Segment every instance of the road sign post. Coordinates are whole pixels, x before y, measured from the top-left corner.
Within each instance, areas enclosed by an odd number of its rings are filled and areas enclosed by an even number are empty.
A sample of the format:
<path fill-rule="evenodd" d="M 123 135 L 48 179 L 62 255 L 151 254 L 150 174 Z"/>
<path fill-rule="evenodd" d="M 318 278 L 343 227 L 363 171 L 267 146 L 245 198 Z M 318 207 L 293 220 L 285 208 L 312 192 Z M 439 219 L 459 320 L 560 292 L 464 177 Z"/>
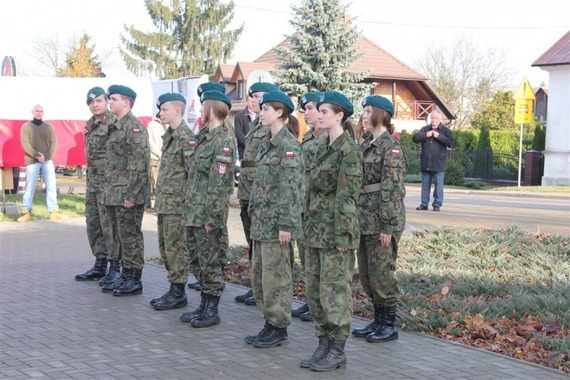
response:
<path fill-rule="evenodd" d="M 518 172 L 518 187 L 521 188 L 522 155 L 523 129 L 524 124 L 532 123 L 533 117 L 533 106 L 535 97 L 529 82 L 526 77 L 525 77 L 519 86 L 513 97 L 515 101 L 515 123 L 520 123 L 519 153 Z"/>

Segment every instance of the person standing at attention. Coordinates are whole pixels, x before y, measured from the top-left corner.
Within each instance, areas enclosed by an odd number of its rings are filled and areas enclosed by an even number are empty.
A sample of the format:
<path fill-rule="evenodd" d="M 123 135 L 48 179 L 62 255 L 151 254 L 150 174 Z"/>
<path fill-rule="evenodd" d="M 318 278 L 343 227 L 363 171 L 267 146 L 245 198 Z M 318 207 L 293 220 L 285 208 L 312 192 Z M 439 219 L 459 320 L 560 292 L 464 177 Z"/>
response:
<path fill-rule="evenodd" d="M 22 127 L 20 133 L 20 139 L 25 155 L 26 177 L 26 186 L 19 215 L 18 222 L 27 222 L 31 220 L 31 215 L 33 208 L 33 201 L 37 182 L 39 174 L 41 174 L 46 186 L 46 201 L 50 220 L 57 220 L 66 219 L 68 218 L 60 213 L 57 201 L 57 191 L 55 169 L 53 161 L 53 156 L 57 147 L 57 139 L 53 126 L 47 123 L 43 122 L 44 110 L 40 104 L 34 106 L 31 112 L 33 117 L 32 121 L 25 123 Z"/>
<path fill-rule="evenodd" d="M 354 139 L 352 126 L 348 119 L 353 113 L 353 106 L 346 96 L 339 92 L 332 91 L 321 94 L 317 102 L 320 128 L 328 130 L 328 139 L 315 156 L 315 163 L 310 175 L 307 215 L 304 226 L 306 252 L 307 296 L 310 311 L 314 321 L 316 335 L 319 339 L 318 347 L 310 358 L 301 361 L 300 367 L 322 372 L 346 367 L 345 344 L 349 334 L 352 317 L 351 312 L 351 283 L 355 260 L 354 251 L 358 246 L 360 239 L 360 233 L 357 215 L 357 205 L 362 186 L 363 166 L 362 154 Z"/>
<path fill-rule="evenodd" d="M 120 246 L 122 273 L 113 283 L 103 286 L 102 291 L 108 293 L 112 292 L 116 296 L 124 296 L 141 294 L 143 290 L 141 279 L 144 262 L 144 242 L 142 230 L 142 220 L 145 208 L 149 202 L 150 191 L 149 178 L 149 169 L 150 153 L 147 130 L 141 122 L 131 111 L 137 95 L 131 88 L 121 85 L 113 85 L 108 88 L 110 110 L 118 119 L 116 123 L 109 126 L 108 139 L 106 153 L 107 157 L 105 171 L 105 201 L 112 225 L 113 237 Z"/>
<path fill-rule="evenodd" d="M 240 215 L 245 235 L 249 250 L 248 253 L 250 263 L 252 259 L 253 244 L 250 237 L 251 233 L 251 219 L 248 211 L 252 184 L 254 179 L 256 164 L 256 158 L 264 141 L 269 138 L 270 133 L 268 128 L 264 128 L 258 117 L 260 111 L 259 100 L 265 93 L 274 90 L 278 90 L 277 86 L 268 82 L 256 82 L 251 85 L 248 91 L 248 95 L 252 98 L 253 109 L 257 116 L 250 124 L 250 128 L 245 140 L 245 144 L 243 156 L 241 163 L 240 174 L 238 182 L 238 196 L 241 210 Z M 256 301 L 251 289 L 244 294 L 236 296 L 233 300 L 250 305 L 256 305 Z"/>
<path fill-rule="evenodd" d="M 201 303 L 194 311 L 181 314 L 180 321 L 190 323 L 192 327 L 201 328 L 220 324 L 218 305 L 224 289 L 223 271 L 220 262 L 220 239 L 225 225 L 229 204 L 229 198 L 234 189 L 235 139 L 226 123 L 231 107 L 231 99 L 224 93 L 217 91 L 204 91 L 200 98 L 203 108 L 203 126 L 197 138 L 189 143 L 191 149 L 186 157 L 189 161 L 188 179 L 185 189 L 185 199 L 183 207 L 183 216 L 186 228 L 187 242 L 190 259 L 196 259 L 200 271 Z"/>
<path fill-rule="evenodd" d="M 443 203 L 444 192 L 443 189 L 447 157 L 447 148 L 453 147 L 455 143 L 450 129 L 444 126 L 441 122 L 441 112 L 437 110 L 430 114 L 431 121 L 430 125 L 425 126 L 412 137 L 413 142 L 421 144 L 420 160 L 421 180 L 422 185 L 421 196 L 421 203 L 415 210 L 428 210 L 432 182 L 434 183 L 433 204 L 433 211 L 439 211 Z"/>
<path fill-rule="evenodd" d="M 151 208 L 154 208 L 154 203 L 155 199 L 158 174 L 160 163 L 162 153 L 161 153 L 163 141 L 162 138 L 166 131 L 166 125 L 164 125 L 160 118 L 159 113 L 157 113 L 156 117 L 148 123 L 147 130 L 149 137 L 150 159 L 150 169 L 149 176 L 150 174 L 151 198 Z"/>
<path fill-rule="evenodd" d="M 85 272 L 75 275 L 77 281 L 99 280 L 107 274 L 107 264 L 109 261 L 111 266 L 118 266 L 118 257 L 114 257 L 116 253 L 116 246 L 113 239 L 111 224 L 104 200 L 104 176 L 105 168 L 107 135 L 109 126 L 115 123 L 117 119 L 108 109 L 108 99 L 104 89 L 100 87 L 94 87 L 88 91 L 86 101 L 92 116 L 86 123 L 85 136 L 85 151 L 87 166 L 85 202 L 85 211 L 88 241 L 92 252 L 95 257 L 95 263 L 93 267 Z"/>
<path fill-rule="evenodd" d="M 292 280 L 293 241 L 300 237 L 301 214 L 303 206 L 305 184 L 304 179 L 305 172 L 302 153 L 297 138 L 285 127 L 285 121 L 295 117 L 291 115 L 295 107 L 287 95 L 280 91 L 271 91 L 264 94 L 260 100 L 261 111 L 258 117 L 263 126 L 270 130 L 270 140 L 263 145 L 256 161 L 256 168 L 249 205 L 249 213 L 251 217 L 251 238 L 253 242 L 252 273 L 252 283 L 253 293 L 266 321 L 263 329 L 255 336 L 245 337 L 246 342 L 262 349 L 277 346 L 288 341 L 287 327 L 291 324 Z"/>
<path fill-rule="evenodd" d="M 360 146 L 364 159 L 363 189 L 359 199 L 358 210 L 361 237 L 357 256 L 359 273 L 363 289 L 371 300 L 374 308 L 374 320 L 364 328 L 354 329 L 352 335 L 373 343 L 390 341 L 398 338 L 396 323 L 397 304 L 400 292 L 395 275 L 398 245 L 405 227 L 405 213 L 404 200 L 406 192 L 404 182 L 407 169 L 407 162 L 405 154 L 398 140 L 391 135 L 394 128 L 391 121 L 394 111 L 393 103 L 383 96 L 371 95 L 362 100 L 364 110 L 361 119 L 363 124 L 369 132 Z"/>
<path fill-rule="evenodd" d="M 160 164 L 157 181 L 155 207 L 157 216 L 159 251 L 165 267 L 168 273 L 167 277 L 170 283 L 170 289 L 163 295 L 150 301 L 155 310 L 168 310 L 181 308 L 187 305 L 187 297 L 185 291 L 185 286 L 188 279 L 190 270 L 184 219 L 182 217 L 182 207 L 185 196 L 185 188 L 188 177 L 188 157 L 190 153 L 190 141 L 194 140 L 194 135 L 184 120 L 186 100 L 180 93 L 166 93 L 159 96 L 157 107 L 159 108 L 160 118 L 168 127 L 162 138 L 163 140 Z"/>

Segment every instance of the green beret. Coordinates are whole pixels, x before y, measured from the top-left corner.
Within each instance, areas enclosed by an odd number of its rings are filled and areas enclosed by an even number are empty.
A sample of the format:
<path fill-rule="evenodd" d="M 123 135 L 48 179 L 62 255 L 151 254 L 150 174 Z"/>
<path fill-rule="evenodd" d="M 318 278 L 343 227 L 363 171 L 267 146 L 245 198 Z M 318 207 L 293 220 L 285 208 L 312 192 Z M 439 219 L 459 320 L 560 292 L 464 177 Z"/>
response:
<path fill-rule="evenodd" d="M 202 104 L 207 100 L 214 100 L 222 102 L 226 104 L 227 104 L 228 108 L 231 109 L 232 105 L 231 99 L 224 93 L 217 91 L 204 91 L 200 97 L 200 100 Z"/>
<path fill-rule="evenodd" d="M 161 105 L 167 102 L 174 101 L 179 101 L 185 104 L 186 104 L 186 99 L 179 93 L 164 93 L 158 97 L 157 106 L 160 110 Z"/>
<path fill-rule="evenodd" d="M 265 103 L 270 102 L 277 102 L 282 104 L 286 106 L 290 113 L 294 111 L 295 107 L 288 95 L 278 90 L 275 90 L 264 93 L 259 102 L 260 107 Z"/>
<path fill-rule="evenodd" d="M 299 103 L 302 109 L 305 110 L 305 106 L 310 102 L 315 101 L 315 103 L 318 99 L 321 93 L 319 92 L 309 92 L 305 94 L 304 94 L 299 101 Z"/>
<path fill-rule="evenodd" d="M 103 88 L 99 87 L 92 87 L 88 92 L 86 102 L 88 106 L 90 104 L 92 100 L 101 95 L 105 94 L 105 90 Z"/>
<path fill-rule="evenodd" d="M 349 99 L 343 94 L 339 92 L 335 91 L 331 91 L 329 92 L 325 92 L 320 94 L 319 98 L 317 101 L 317 110 L 323 103 L 328 103 L 337 105 L 343 108 L 346 112 L 346 117 L 350 117 L 353 114 L 354 110 L 353 106 Z"/>
<path fill-rule="evenodd" d="M 202 94 L 203 93 L 207 91 L 218 91 L 224 93 L 226 92 L 226 89 L 224 85 L 220 83 L 216 82 L 207 82 L 198 86 L 197 90 L 197 94 L 200 98 Z"/>
<path fill-rule="evenodd" d="M 391 101 L 384 97 L 379 95 L 372 95 L 368 96 L 362 100 L 362 107 L 371 106 L 377 107 L 387 112 L 392 116 L 394 115 L 394 107 Z"/>
<path fill-rule="evenodd" d="M 111 85 L 108 89 L 108 94 L 109 96 L 115 94 L 117 94 L 129 97 L 133 99 L 133 101 L 136 100 L 136 96 L 137 96 L 136 92 L 134 91 L 130 88 L 126 86 L 120 85 Z"/>
<path fill-rule="evenodd" d="M 248 93 L 250 97 L 251 96 L 255 93 L 260 92 L 268 92 L 276 90 L 278 90 L 278 88 L 275 84 L 267 82 L 256 82 L 250 86 Z"/>

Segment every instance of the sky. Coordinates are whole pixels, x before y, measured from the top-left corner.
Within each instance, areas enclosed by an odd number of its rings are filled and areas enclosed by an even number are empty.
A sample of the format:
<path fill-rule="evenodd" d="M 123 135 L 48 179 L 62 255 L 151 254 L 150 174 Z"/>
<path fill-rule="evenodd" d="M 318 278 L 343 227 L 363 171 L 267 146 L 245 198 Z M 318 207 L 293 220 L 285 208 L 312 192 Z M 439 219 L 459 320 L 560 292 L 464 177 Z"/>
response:
<path fill-rule="evenodd" d="M 403 62 L 415 68 L 429 48 L 435 46 L 450 46 L 455 39 L 462 37 L 469 39 L 483 52 L 493 50 L 505 52 L 505 65 L 514 73 L 508 80 L 514 90 L 525 76 L 534 87 L 549 81 L 547 71 L 531 67 L 532 63 L 570 29 L 569 7 L 567 0 L 484 0 L 473 2 L 446 0 L 354 0 L 349 4 L 348 13 L 356 19 L 356 27 L 368 38 Z M 108 76 L 133 76 L 125 67 L 119 54 L 120 36 L 126 25 L 145 31 L 155 30 L 142 0 L 20 0 L 2 3 L 0 14 L 0 58 L 9 55 L 14 57 L 19 73 L 29 76 L 47 75 L 47 71 L 34 56 L 39 42 L 47 38 L 57 40 L 64 52 L 72 41 L 85 32 L 90 35 L 99 55 L 105 57 L 104 71 Z M 292 17 L 291 4 L 300 5 L 301 0 L 235 0 L 235 14 L 232 27 L 244 24 L 245 28 L 229 62 L 252 61 L 295 32 L 289 21 Z"/>

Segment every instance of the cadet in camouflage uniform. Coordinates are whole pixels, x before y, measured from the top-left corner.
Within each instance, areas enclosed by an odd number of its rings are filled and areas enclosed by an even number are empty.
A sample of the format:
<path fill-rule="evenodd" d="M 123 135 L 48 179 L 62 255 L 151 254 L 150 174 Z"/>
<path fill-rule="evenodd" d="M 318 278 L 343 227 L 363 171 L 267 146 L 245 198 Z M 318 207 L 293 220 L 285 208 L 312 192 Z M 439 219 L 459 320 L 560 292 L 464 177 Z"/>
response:
<path fill-rule="evenodd" d="M 252 184 L 254 179 L 256 163 L 256 158 L 264 141 L 269 138 L 269 129 L 262 126 L 258 117 L 251 122 L 249 131 L 245 138 L 245 145 L 243 157 L 241 163 L 240 174 L 238 184 L 238 197 L 241 209 L 240 215 L 249 249 L 249 260 L 252 261 L 252 242 L 250 237 L 251 233 L 251 219 L 248 210 Z M 252 84 L 248 92 L 249 96 L 253 98 L 253 110 L 258 116 L 260 111 L 259 100 L 264 93 L 279 89 L 274 84 L 266 82 L 259 82 Z M 235 302 L 243 302 L 249 305 L 256 305 L 255 297 L 253 295 L 253 291 L 250 290 L 244 294 L 235 297 Z"/>
<path fill-rule="evenodd" d="M 229 205 L 229 197 L 234 187 L 233 176 L 235 161 L 235 140 L 225 122 L 231 107 L 231 100 L 224 93 L 216 91 L 202 92 L 201 101 L 203 105 L 204 125 L 197 139 L 190 141 L 188 154 L 189 168 L 183 214 L 187 231 L 188 247 L 191 259 L 196 254 L 201 272 L 201 303 L 196 310 L 182 314 L 179 319 L 184 322 L 190 322 L 193 327 L 208 327 L 220 323 L 218 306 L 224 283 L 220 259 L 220 237 L 225 223 Z"/>
<path fill-rule="evenodd" d="M 308 190 L 308 206 L 304 229 L 306 248 L 307 297 L 311 314 L 315 322 L 316 334 L 319 339 L 318 347 L 310 358 L 301 361 L 301 367 L 317 371 L 328 371 L 346 367 L 345 343 L 350 331 L 351 317 L 351 279 L 354 262 L 354 251 L 358 246 L 360 235 L 356 208 L 362 185 L 362 155 L 352 136 L 352 127 L 346 120 L 353 114 L 353 106 L 343 94 L 338 92 L 326 92 L 321 94 L 317 102 L 320 127 L 329 131 L 326 145 L 319 150 L 315 157 L 315 164 L 311 172 Z"/>
<path fill-rule="evenodd" d="M 227 227 L 227 215 L 226 218 L 226 222 L 223 227 L 220 238 L 220 263 L 222 266 L 222 273 L 227 261 L 227 253 L 229 249 L 229 237 Z M 190 260 L 190 269 L 197 281 L 188 284 L 188 288 L 194 289 L 198 291 L 202 289 L 200 282 L 201 275 L 200 272 L 200 268 L 196 257 L 192 257 Z M 223 84 L 215 82 L 207 82 L 199 85 L 197 89 L 197 94 L 199 98 L 206 91 L 218 91 L 225 94 L 226 90 L 225 86 Z M 235 136 L 235 133 L 230 123 L 227 121 L 225 125 L 230 129 L 231 134 Z M 200 125 L 200 129 L 203 129 L 204 125 Z"/>
<path fill-rule="evenodd" d="M 88 240 L 92 252 L 95 257 L 95 263 L 93 267 L 85 272 L 74 276 L 77 281 L 98 280 L 104 277 L 107 272 L 107 263 L 111 260 L 111 267 L 118 266 L 118 252 L 115 248 L 110 220 L 103 200 L 104 192 L 105 153 L 107 137 L 108 126 L 115 123 L 117 119 L 108 109 L 108 100 L 104 89 L 100 87 L 94 87 L 88 91 L 86 102 L 93 116 L 86 122 L 85 137 L 85 152 L 87 164 L 86 192 L 85 197 L 85 210 Z"/>
<path fill-rule="evenodd" d="M 251 191 L 248 213 L 251 217 L 251 238 L 253 242 L 252 273 L 252 286 L 254 295 L 266 321 L 263 329 L 257 335 L 245 337 L 246 343 L 262 348 L 274 347 L 288 341 L 287 328 L 291 323 L 292 283 L 292 270 L 293 246 L 292 241 L 299 238 L 305 186 L 304 181 L 305 172 L 302 153 L 298 140 L 285 126 L 285 121 L 292 117 L 294 106 L 288 95 L 280 91 L 275 90 L 265 93 L 260 100 L 261 111 L 258 117 L 263 127 L 270 131 L 270 140 L 263 145 L 256 159 L 256 169 Z"/>
<path fill-rule="evenodd" d="M 392 102 L 381 96 L 376 95 L 367 97 L 361 102 L 364 109 L 362 120 L 368 131 L 372 132 L 361 145 L 364 159 L 364 167 L 363 188 L 358 207 L 361 236 L 357 257 L 360 277 L 363 288 L 372 301 L 374 308 L 374 321 L 363 328 L 351 331 L 354 336 L 364 338 L 369 342 L 383 342 L 398 339 L 398 333 L 395 325 L 397 304 L 400 291 L 394 275 L 398 250 L 398 245 L 405 226 L 405 209 L 404 205 L 405 189 L 404 181 L 407 169 L 407 161 L 403 150 L 398 140 L 391 135 L 391 121 L 394 111 Z"/>
<path fill-rule="evenodd" d="M 150 162 L 150 151 L 147 131 L 143 124 L 131 111 L 133 105 L 136 98 L 136 93 L 128 87 L 120 85 L 113 85 L 108 88 L 110 110 L 118 119 L 115 123 L 109 126 L 108 139 L 106 153 L 107 157 L 105 171 L 105 201 L 111 222 L 114 239 L 120 246 L 122 256 L 121 260 L 122 272 L 120 277 L 112 283 L 102 287 L 103 292 L 111 292 L 116 296 L 121 296 L 141 294 L 143 290 L 141 279 L 142 271 L 144 264 L 144 240 L 141 228 L 144 211 L 150 200 L 149 168 Z"/>
<path fill-rule="evenodd" d="M 187 298 L 185 292 L 185 287 L 189 274 L 189 256 L 187 248 L 184 219 L 182 217 L 182 205 L 184 201 L 188 166 L 186 156 L 190 149 L 189 142 L 193 140 L 194 135 L 183 119 L 185 114 L 186 99 L 180 93 L 166 93 L 159 96 L 157 106 L 160 110 L 161 121 L 169 126 L 162 138 L 163 140 L 156 190 L 155 210 L 158 216 L 158 238 L 160 254 L 168 273 L 170 288 L 163 296 L 151 300 L 150 304 L 157 310 L 169 310 L 183 307 L 187 305 Z"/>
<path fill-rule="evenodd" d="M 299 103 L 304 112 L 305 119 L 310 128 L 305 134 L 301 143 L 301 147 L 303 152 L 306 176 L 305 184 L 309 183 L 311 169 L 314 163 L 316 154 L 319 148 L 319 144 L 326 140 L 328 134 L 325 129 L 317 128 L 319 114 L 316 105 L 320 92 L 309 92 L 302 96 Z M 308 303 L 305 302 L 302 306 L 296 309 L 292 310 L 291 315 L 305 321 L 312 321 L 313 319 L 309 310 Z M 298 253 L 303 269 L 305 266 L 305 246 L 304 239 L 302 236 L 297 242 Z M 304 202 L 303 219 L 306 217 L 306 202 Z"/>

